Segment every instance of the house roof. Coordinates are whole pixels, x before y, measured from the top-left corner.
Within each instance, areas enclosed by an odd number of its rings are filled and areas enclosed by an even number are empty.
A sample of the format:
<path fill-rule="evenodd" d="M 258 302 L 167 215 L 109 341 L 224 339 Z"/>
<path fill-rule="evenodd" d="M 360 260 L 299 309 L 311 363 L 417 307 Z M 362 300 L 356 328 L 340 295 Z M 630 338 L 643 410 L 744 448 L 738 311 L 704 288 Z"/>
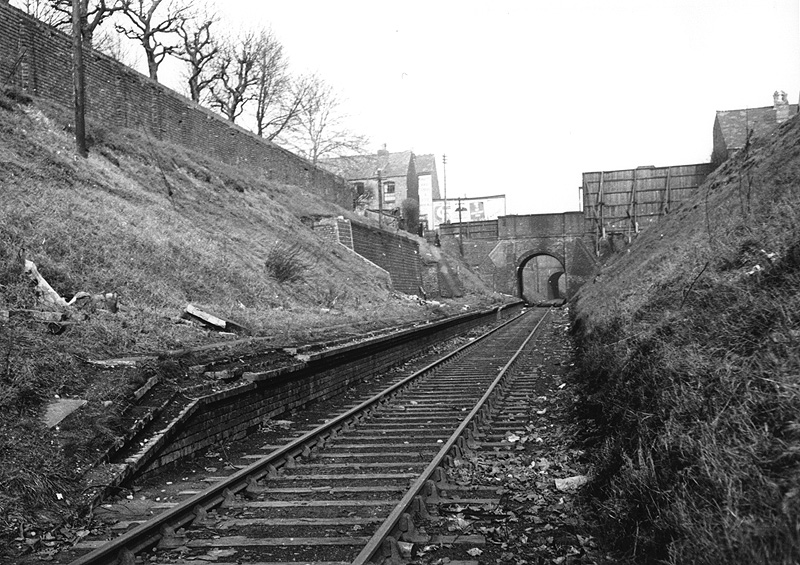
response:
<path fill-rule="evenodd" d="M 319 160 L 318 164 L 322 167 L 349 180 L 373 179 L 377 176 L 377 172 L 380 168 L 382 178 L 403 177 L 407 176 L 410 164 L 415 157 L 411 151 L 384 153 L 369 155 L 359 155 Z"/>
<path fill-rule="evenodd" d="M 415 155 L 415 162 L 416 170 L 418 175 L 425 174 L 433 174 L 436 170 L 435 155 L 431 154 L 427 154 L 423 155 Z"/>
<path fill-rule="evenodd" d="M 719 125 L 727 150 L 741 149 L 745 144 L 748 130 L 752 129 L 754 135 L 758 136 L 766 133 L 775 128 L 778 123 L 775 106 L 723 111 L 717 111 L 716 120 Z M 789 117 L 798 113 L 798 104 L 789 104 Z"/>

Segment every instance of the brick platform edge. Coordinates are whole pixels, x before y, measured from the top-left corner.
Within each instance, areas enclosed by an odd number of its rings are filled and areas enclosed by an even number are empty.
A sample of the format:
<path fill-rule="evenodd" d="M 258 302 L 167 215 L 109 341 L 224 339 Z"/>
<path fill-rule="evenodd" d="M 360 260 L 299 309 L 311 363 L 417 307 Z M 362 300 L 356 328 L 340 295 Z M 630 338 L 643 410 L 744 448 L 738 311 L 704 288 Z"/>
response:
<path fill-rule="evenodd" d="M 192 401 L 162 430 L 143 443 L 141 449 L 122 463 L 103 463 L 88 471 L 83 482 L 96 487 L 88 491 L 87 504 L 93 506 L 98 504 L 112 491 L 135 476 L 148 474 L 202 451 L 222 441 L 235 441 L 255 430 L 264 420 L 314 401 L 326 400 L 346 391 L 349 386 L 405 361 L 422 347 L 434 345 L 485 324 L 512 317 L 524 307 L 523 301 L 462 315 L 394 333 L 356 344 L 345 345 L 309 355 L 297 355 L 297 364 L 259 373 L 244 373 L 250 382 L 241 386 L 208 395 Z"/>

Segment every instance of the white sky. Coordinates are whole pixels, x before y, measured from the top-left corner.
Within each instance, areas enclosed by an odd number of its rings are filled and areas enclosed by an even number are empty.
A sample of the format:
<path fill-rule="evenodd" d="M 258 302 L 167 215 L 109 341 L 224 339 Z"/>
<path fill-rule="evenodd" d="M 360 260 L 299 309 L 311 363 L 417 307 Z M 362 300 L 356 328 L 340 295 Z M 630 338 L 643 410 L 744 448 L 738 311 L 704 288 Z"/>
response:
<path fill-rule="evenodd" d="M 794 104 L 800 93 L 800 13 L 797 0 L 411 0 L 393 3 L 362 0 L 216 0 L 218 12 L 238 25 L 271 27 L 296 72 L 316 71 L 347 99 L 352 130 L 370 136 L 375 151 L 385 143 L 388 150 L 436 154 L 441 189 L 444 181 L 441 154 L 447 154 L 447 198 L 507 194 L 507 214 L 558 212 L 579 209 L 578 192 L 582 172 L 636 167 L 708 162 L 712 148 L 712 128 L 716 110 L 770 106 L 774 90 L 785 90 Z"/>

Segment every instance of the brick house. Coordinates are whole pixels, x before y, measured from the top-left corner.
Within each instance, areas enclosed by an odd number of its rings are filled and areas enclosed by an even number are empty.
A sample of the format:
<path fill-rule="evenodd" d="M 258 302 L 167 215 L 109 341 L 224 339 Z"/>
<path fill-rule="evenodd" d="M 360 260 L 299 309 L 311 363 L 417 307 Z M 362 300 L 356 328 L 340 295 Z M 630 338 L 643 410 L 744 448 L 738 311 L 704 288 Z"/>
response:
<path fill-rule="evenodd" d="M 773 106 L 723 111 L 717 111 L 713 131 L 713 150 L 711 160 L 713 165 L 717 166 L 744 147 L 747 139 L 748 131 L 752 130 L 753 135 L 759 136 L 765 134 L 798 113 L 798 104 L 788 104 L 786 92 L 776 91 L 773 96 Z"/>
<path fill-rule="evenodd" d="M 384 214 L 390 214 L 399 217 L 401 213 L 401 205 L 404 200 L 411 199 L 420 204 L 419 182 L 416 166 L 416 158 L 412 151 L 390 153 L 384 148 L 372 155 L 359 155 L 319 160 L 317 165 L 346 179 L 354 189 L 355 199 L 355 209 L 362 212 L 370 211 L 377 212 L 381 204 L 378 197 L 378 181 L 379 175 L 383 194 L 382 207 Z"/>
<path fill-rule="evenodd" d="M 420 215 L 420 223 L 424 224 L 427 229 L 433 229 L 433 201 L 441 198 L 435 157 L 434 154 L 416 155 L 416 169 L 418 180 Z"/>

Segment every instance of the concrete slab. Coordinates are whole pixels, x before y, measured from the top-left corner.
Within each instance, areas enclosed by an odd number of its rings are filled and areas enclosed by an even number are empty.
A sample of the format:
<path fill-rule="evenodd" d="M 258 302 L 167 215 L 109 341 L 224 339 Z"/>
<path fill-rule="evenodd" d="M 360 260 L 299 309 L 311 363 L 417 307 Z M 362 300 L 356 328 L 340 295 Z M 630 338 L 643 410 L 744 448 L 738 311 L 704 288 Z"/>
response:
<path fill-rule="evenodd" d="M 49 428 L 54 427 L 70 414 L 85 405 L 89 401 L 80 399 L 56 399 L 49 404 L 46 412 L 43 418 L 44 423 Z"/>

